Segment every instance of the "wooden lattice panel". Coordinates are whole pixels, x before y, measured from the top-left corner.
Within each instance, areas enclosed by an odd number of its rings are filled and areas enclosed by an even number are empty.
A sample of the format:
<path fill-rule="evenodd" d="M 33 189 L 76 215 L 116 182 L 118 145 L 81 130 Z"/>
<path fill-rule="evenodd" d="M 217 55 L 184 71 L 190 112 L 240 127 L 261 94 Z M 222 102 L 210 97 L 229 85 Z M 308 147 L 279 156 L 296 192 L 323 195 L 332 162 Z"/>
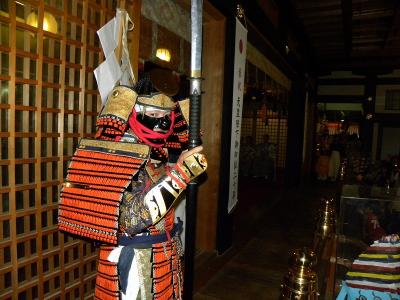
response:
<path fill-rule="evenodd" d="M 257 103 L 244 102 L 242 117 L 241 137 L 252 136 L 256 144 L 262 143 L 265 135 L 269 135 L 269 142 L 276 145 L 275 159 L 278 176 L 282 176 L 285 168 L 287 149 L 287 133 L 288 129 L 287 122 L 287 115 L 282 112 L 288 109 L 279 109 L 279 106 L 286 106 L 288 92 L 282 87 L 280 87 L 280 96 L 279 101 L 276 101 L 276 107 L 270 103 L 263 102 L 266 106 L 266 111 L 260 99 Z M 270 88 L 274 90 L 278 90 L 278 84 L 271 79 L 261 70 L 249 62 L 246 63 L 246 81 L 249 86 L 256 87 L 262 90 L 266 90 Z"/>
<path fill-rule="evenodd" d="M 0 5 L 0 206 L 0 299 L 90 299 L 93 293 L 96 268 L 96 250 L 93 244 L 84 242 L 59 232 L 57 228 L 58 199 L 67 164 L 80 138 L 93 135 L 96 115 L 101 103 L 93 73 L 94 68 L 104 59 L 96 32 L 104 23 L 115 15 L 117 0 L 76 0 L 72 1 L 54 0 L 37 1 L 33 0 L 1 0 Z M 27 23 L 32 17 L 32 13 L 36 16 L 37 24 Z"/>

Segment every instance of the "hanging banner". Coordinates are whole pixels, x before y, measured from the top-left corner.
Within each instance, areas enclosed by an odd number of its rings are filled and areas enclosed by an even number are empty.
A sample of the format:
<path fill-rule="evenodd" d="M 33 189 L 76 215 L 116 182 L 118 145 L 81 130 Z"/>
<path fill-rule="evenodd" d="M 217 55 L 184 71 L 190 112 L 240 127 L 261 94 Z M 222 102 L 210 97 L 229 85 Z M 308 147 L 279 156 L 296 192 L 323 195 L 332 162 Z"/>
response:
<path fill-rule="evenodd" d="M 238 199 L 238 187 L 239 165 L 239 157 L 240 145 L 241 129 L 242 113 L 243 103 L 244 81 L 247 44 L 247 30 L 237 18 L 236 20 L 235 46 L 234 65 L 233 91 L 232 122 L 230 164 L 229 194 L 228 207 L 228 213 L 230 213 L 237 203 Z"/>

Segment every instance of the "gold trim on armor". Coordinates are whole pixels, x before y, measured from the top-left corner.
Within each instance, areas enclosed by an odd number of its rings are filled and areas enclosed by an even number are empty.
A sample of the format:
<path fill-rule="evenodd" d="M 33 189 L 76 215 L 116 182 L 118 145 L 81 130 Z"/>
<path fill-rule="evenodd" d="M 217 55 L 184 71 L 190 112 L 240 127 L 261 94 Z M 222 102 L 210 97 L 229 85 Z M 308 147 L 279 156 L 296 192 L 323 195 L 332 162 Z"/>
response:
<path fill-rule="evenodd" d="M 144 158 L 148 156 L 150 152 L 150 146 L 143 144 L 130 143 L 122 142 L 117 142 L 105 140 L 91 139 L 83 138 L 80 142 L 78 148 L 83 149 L 87 147 L 96 147 L 108 149 L 110 151 L 123 151 L 137 154 L 141 157 Z"/>
<path fill-rule="evenodd" d="M 137 99 L 137 104 L 143 104 L 141 105 L 151 106 L 162 109 L 171 109 L 171 110 L 175 107 L 175 103 L 173 102 L 171 98 L 164 94 L 160 93 L 155 93 L 148 96 L 139 96 Z"/>
<path fill-rule="evenodd" d="M 165 169 L 162 167 L 155 167 L 154 164 L 150 165 L 151 164 L 147 164 L 145 168 L 150 178 L 153 183 L 157 182 L 161 177 L 165 176 Z"/>
<path fill-rule="evenodd" d="M 178 101 L 180 108 L 181 111 L 183 116 L 187 123 L 188 125 L 189 123 L 189 114 L 190 102 L 189 98 L 186 98 L 186 99 Z"/>
<path fill-rule="evenodd" d="M 131 88 L 123 86 L 116 86 L 108 96 L 105 106 L 100 115 L 100 116 L 107 115 L 114 115 L 121 118 L 126 121 L 131 113 L 134 106 L 136 102 L 137 97 L 137 93 Z"/>
<path fill-rule="evenodd" d="M 189 178 L 192 180 L 197 177 L 201 174 L 204 173 L 208 166 L 208 164 L 204 154 L 200 153 L 195 153 L 191 155 L 184 159 L 183 165 L 183 169 Z"/>

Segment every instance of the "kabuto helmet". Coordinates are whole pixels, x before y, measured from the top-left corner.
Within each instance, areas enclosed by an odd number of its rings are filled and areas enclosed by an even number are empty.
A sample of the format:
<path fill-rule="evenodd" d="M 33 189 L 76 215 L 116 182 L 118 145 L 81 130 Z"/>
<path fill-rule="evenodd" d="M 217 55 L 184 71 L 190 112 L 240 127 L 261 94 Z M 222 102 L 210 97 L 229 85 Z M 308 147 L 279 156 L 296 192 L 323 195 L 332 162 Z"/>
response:
<path fill-rule="evenodd" d="M 105 104 L 99 114 L 96 124 L 97 127 L 96 138 L 108 140 L 128 142 L 143 142 L 153 147 L 152 158 L 163 160 L 168 159 L 172 161 L 184 150 L 188 148 L 188 130 L 189 100 L 187 99 L 175 102 L 167 95 L 163 92 L 157 91 L 148 77 L 146 77 L 138 82 L 134 87 L 120 86 L 116 86 L 109 95 Z M 166 153 L 162 148 L 168 148 L 168 156 Z M 157 156 L 155 152 L 160 153 Z"/>
<path fill-rule="evenodd" d="M 148 78 L 144 78 L 136 85 L 135 89 L 139 95 L 129 118 L 129 126 L 138 138 L 148 145 L 158 148 L 164 146 L 167 138 L 172 134 L 174 125 L 175 115 L 174 110 L 176 105 L 170 97 L 160 92 L 153 92 L 152 84 Z"/>

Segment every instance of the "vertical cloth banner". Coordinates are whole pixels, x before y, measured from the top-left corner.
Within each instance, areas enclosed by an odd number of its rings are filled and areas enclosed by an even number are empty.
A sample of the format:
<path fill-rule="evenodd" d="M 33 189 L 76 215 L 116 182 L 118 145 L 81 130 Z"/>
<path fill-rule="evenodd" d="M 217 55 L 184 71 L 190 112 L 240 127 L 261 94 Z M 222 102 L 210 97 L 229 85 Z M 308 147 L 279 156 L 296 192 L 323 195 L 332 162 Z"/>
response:
<path fill-rule="evenodd" d="M 238 202 L 238 187 L 239 165 L 239 159 L 240 143 L 241 131 L 242 113 L 243 103 L 244 81 L 247 44 L 247 29 L 242 24 L 236 17 L 235 45 L 234 64 L 233 93 L 232 120 L 230 164 L 229 189 L 228 212 L 229 214 Z"/>

